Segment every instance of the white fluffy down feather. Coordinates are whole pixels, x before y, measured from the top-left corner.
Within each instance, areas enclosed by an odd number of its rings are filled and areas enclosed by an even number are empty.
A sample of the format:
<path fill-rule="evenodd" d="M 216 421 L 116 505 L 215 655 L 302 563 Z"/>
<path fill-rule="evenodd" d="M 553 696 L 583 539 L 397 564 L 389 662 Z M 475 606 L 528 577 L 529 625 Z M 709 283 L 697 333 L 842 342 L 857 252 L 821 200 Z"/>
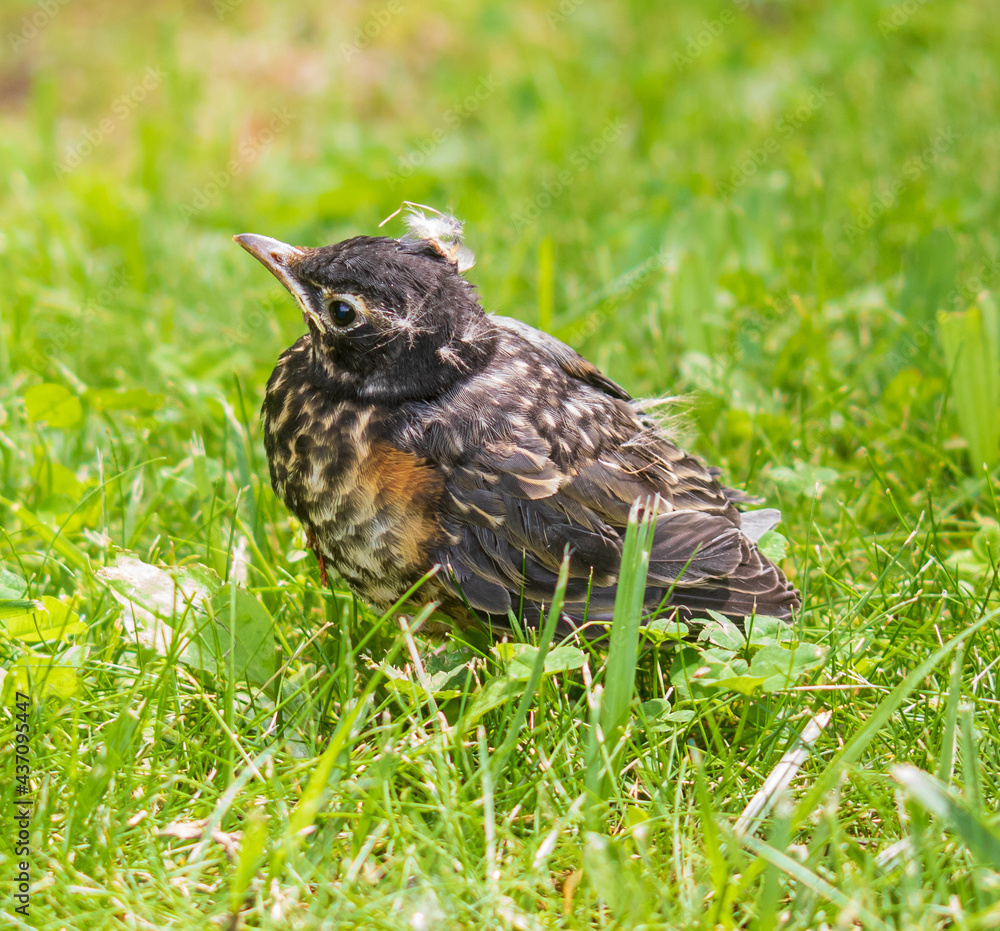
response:
<path fill-rule="evenodd" d="M 463 223 L 456 218 L 438 211 L 434 208 L 406 201 L 400 209 L 408 208 L 403 220 L 409 231 L 404 238 L 425 240 L 432 243 L 441 254 L 456 266 L 459 272 L 465 272 L 474 265 L 475 260 L 474 253 L 463 243 Z M 396 210 L 383 224 L 400 212 Z M 433 215 L 429 215 L 423 211 L 430 211 Z"/>

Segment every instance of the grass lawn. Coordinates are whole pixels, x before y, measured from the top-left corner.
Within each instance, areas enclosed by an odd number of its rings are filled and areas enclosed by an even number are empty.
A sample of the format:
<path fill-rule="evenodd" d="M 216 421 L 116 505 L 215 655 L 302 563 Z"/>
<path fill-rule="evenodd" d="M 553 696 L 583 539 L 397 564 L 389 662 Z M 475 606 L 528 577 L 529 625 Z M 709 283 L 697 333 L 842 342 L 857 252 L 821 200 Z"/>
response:
<path fill-rule="evenodd" d="M 1000 528 L 996 494 L 1000 445 L 1000 259 L 1000 23 L 987 0 L 815 3 L 804 0 L 415 2 L 6 0 L 0 13 L 0 202 L 0 923 L 9 928 L 936 928 L 1000 928 Z M 452 210 L 465 220 L 484 307 L 528 321 L 571 343 L 637 396 L 674 396 L 684 443 L 785 516 L 766 544 L 805 595 L 802 615 L 789 631 L 759 618 L 746 635 L 718 622 L 687 643 L 667 624 L 633 644 L 637 618 L 623 594 L 609 651 L 528 633 L 496 647 L 482 635 L 438 640 L 374 615 L 345 591 L 323 592 L 301 530 L 271 494 L 256 413 L 276 355 L 303 331 L 294 302 L 230 237 L 248 231 L 315 246 L 375 229 L 405 199 Z M 624 574 L 641 573 L 641 538 Z"/>

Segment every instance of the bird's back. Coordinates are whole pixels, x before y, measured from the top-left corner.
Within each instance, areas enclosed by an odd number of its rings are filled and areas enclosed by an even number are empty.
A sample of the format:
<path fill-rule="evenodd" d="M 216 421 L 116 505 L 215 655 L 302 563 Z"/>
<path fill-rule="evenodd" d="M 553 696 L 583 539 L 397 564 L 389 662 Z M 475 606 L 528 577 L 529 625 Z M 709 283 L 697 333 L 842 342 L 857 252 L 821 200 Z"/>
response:
<path fill-rule="evenodd" d="M 432 555 L 442 565 L 441 584 L 474 610 L 500 620 L 528 603 L 527 615 L 537 614 L 537 605 L 550 600 L 566 547 L 571 551 L 571 575 L 565 610 L 569 624 L 610 619 L 628 516 L 634 501 L 658 499 L 661 512 L 651 554 L 647 607 L 674 606 L 690 618 L 710 608 L 736 617 L 756 613 L 788 618 L 800 604 L 796 591 L 742 530 L 742 518 L 734 502 L 742 497 L 721 485 L 714 472 L 676 446 L 627 394 L 564 344 L 519 322 L 493 317 L 501 333 L 496 356 L 487 369 L 459 383 L 442 398 L 411 405 L 399 422 L 394 442 L 428 462 L 442 477 L 441 521 L 443 534 Z"/>

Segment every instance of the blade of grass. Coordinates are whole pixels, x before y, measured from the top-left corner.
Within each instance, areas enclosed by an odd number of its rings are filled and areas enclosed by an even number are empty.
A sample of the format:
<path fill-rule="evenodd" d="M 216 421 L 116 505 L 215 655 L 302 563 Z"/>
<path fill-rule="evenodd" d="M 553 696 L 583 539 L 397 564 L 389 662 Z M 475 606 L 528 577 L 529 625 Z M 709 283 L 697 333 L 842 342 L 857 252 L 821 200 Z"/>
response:
<path fill-rule="evenodd" d="M 787 788 L 811 753 L 813 745 L 829 723 L 832 716 L 831 712 L 823 711 L 814 716 L 808 723 L 801 736 L 794 741 L 794 745 L 784 754 L 765 781 L 762 787 L 750 801 L 733 827 L 733 831 L 736 836 L 741 837 L 755 830 L 766 814 Z"/>
<path fill-rule="evenodd" d="M 846 743 L 819 775 L 811 788 L 799 801 L 795 807 L 790 820 L 790 830 L 793 834 L 817 809 L 820 804 L 836 786 L 845 768 L 858 760 L 878 733 L 888 722 L 893 714 L 920 683 L 944 658 L 957 649 L 1000 614 L 1000 609 L 986 615 L 933 653 L 906 676 L 902 682 L 885 697 L 865 723 Z M 763 870 L 766 858 L 762 857 L 749 865 L 740 881 L 741 888 L 747 890 Z M 742 842 L 754 849 L 760 842 L 746 835 Z M 963 728 L 963 751 L 966 745 L 965 733 Z"/>
<path fill-rule="evenodd" d="M 984 465 L 991 470 L 996 467 L 1000 453 L 1000 418 L 997 413 L 1000 396 L 1000 327 L 995 303 L 985 298 L 964 313 L 942 314 L 939 320 L 939 332 L 952 375 L 953 396 L 962 433 L 967 441 L 975 475 Z"/>
<path fill-rule="evenodd" d="M 902 682 L 881 702 L 863 726 L 854 734 L 820 774 L 811 788 L 799 802 L 794 811 L 792 822 L 794 826 L 801 825 L 816 809 L 822 800 L 835 786 L 845 768 L 858 760 L 878 733 L 899 707 L 929 673 L 946 657 L 963 644 L 1000 614 L 1000 609 L 985 616 L 933 653 L 906 676 Z"/>
<path fill-rule="evenodd" d="M 563 559 L 552 601 L 544 622 L 532 670 L 516 712 L 508 728 L 504 739 L 490 761 L 493 783 L 496 785 L 506 766 L 507 760 L 514 748 L 542 677 L 545 663 L 562 609 L 568 579 L 569 565 L 569 553 Z"/>
<path fill-rule="evenodd" d="M 787 854 L 775 849 L 768 844 L 752 836 L 745 836 L 740 841 L 762 860 L 777 867 L 780 871 L 803 885 L 816 895 L 834 904 L 844 911 L 854 914 L 865 922 L 866 927 L 889 930 L 889 926 L 878 917 L 854 899 L 849 898 L 825 880 Z"/>
<path fill-rule="evenodd" d="M 284 842 L 274 849 L 269 875 L 269 883 L 279 878 L 289 858 L 297 848 L 306 830 L 311 828 L 319 811 L 321 799 L 337 759 L 346 746 L 356 724 L 369 704 L 370 695 L 366 694 L 359 698 L 352 709 L 342 718 L 327 747 L 317 761 L 307 785 L 290 817 Z"/>
<path fill-rule="evenodd" d="M 271 861 L 268 882 L 276 881 L 283 871 L 288 859 L 297 848 L 305 831 L 312 826 L 319 811 L 320 802 L 336 761 L 347 745 L 355 726 L 368 706 L 371 697 L 384 674 L 383 669 L 375 669 L 364 690 L 352 707 L 341 719 L 327 747 L 317 761 L 307 785 L 290 817 L 284 842 L 275 848 Z M 414 619 L 411 629 L 417 629 L 434 610 L 434 604 L 430 603 Z M 405 641 L 400 636 L 385 658 L 384 665 L 389 666 Z"/>
<path fill-rule="evenodd" d="M 633 505 L 628 522 L 616 595 L 604 682 L 605 688 L 601 711 L 601 720 L 606 744 L 612 757 L 627 721 L 629 710 L 634 692 L 639 634 L 642 618 L 646 583 L 652 542 L 656 527 L 658 501 L 643 503 L 637 502 Z"/>
<path fill-rule="evenodd" d="M 947 823 L 956 835 L 974 856 L 984 865 L 1000 870 L 1000 836 L 969 807 L 950 793 L 946 785 L 928 773 L 908 764 L 902 764 L 893 768 L 893 775 L 908 795 L 922 807 Z"/>
<path fill-rule="evenodd" d="M 980 762 L 974 723 L 974 711 L 972 705 L 966 705 L 960 708 L 960 733 L 962 753 L 962 768 L 965 799 L 974 813 L 978 815 L 983 811 L 982 785 L 980 774 Z"/>
<path fill-rule="evenodd" d="M 965 651 L 963 644 L 957 650 L 952 662 L 949 690 L 945 711 L 940 754 L 936 774 L 938 779 L 946 783 L 950 782 L 953 772 L 959 702 L 961 697 L 963 660 Z"/>
<path fill-rule="evenodd" d="M 538 302 L 539 328 L 544 331 L 551 332 L 552 327 L 554 303 L 554 244 L 551 237 L 544 237 L 539 244 L 538 253 Z"/>
<path fill-rule="evenodd" d="M 711 925 L 717 927 L 722 918 L 721 912 L 725 905 L 727 888 L 731 871 L 720 836 L 719 828 L 705 770 L 704 754 L 693 746 L 690 753 L 693 766 L 695 790 L 700 820 L 702 842 L 714 890 Z"/>

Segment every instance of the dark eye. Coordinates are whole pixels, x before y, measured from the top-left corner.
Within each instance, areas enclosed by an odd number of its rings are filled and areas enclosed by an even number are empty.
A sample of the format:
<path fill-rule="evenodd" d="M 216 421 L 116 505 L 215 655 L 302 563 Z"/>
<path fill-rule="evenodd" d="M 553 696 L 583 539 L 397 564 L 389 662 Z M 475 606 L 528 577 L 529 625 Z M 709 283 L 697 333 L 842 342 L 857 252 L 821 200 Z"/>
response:
<path fill-rule="evenodd" d="M 348 302 L 340 299 L 336 299 L 331 301 L 328 308 L 330 316 L 334 323 L 339 326 L 348 326 L 357 318 L 357 310 Z"/>

